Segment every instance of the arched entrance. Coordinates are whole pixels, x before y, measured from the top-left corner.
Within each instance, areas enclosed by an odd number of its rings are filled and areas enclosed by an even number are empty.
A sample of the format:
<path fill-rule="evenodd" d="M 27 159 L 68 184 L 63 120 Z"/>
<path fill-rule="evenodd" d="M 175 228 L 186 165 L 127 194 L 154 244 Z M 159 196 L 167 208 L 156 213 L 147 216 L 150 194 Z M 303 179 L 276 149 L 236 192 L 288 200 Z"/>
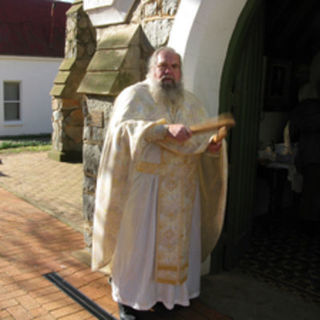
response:
<path fill-rule="evenodd" d="M 297 89 L 303 82 L 308 80 L 309 67 L 313 56 L 320 50 L 319 29 L 320 2 L 316 0 L 299 1 L 295 0 L 278 2 L 274 0 L 248 0 L 241 3 L 231 15 L 231 22 L 227 27 L 229 34 L 223 39 L 218 40 L 213 35 L 214 43 L 219 49 L 215 50 L 214 45 L 205 53 L 200 52 L 209 48 L 210 44 L 202 45 L 203 34 L 198 29 L 190 27 L 182 45 L 173 35 L 169 44 L 175 46 L 185 59 L 187 82 L 187 87 L 205 99 L 209 105 L 211 113 L 221 112 L 230 111 L 234 113 L 237 123 L 229 139 L 230 174 L 227 216 L 224 232 L 220 242 L 213 254 L 212 271 L 230 268 L 236 264 L 241 256 L 253 241 L 252 232 L 257 220 L 264 216 L 267 223 L 262 222 L 263 231 L 275 231 L 273 223 L 279 226 L 281 221 L 286 227 L 290 226 L 293 218 L 291 214 L 294 207 L 292 191 L 287 179 L 287 173 L 281 175 L 276 169 L 269 172 L 268 178 L 275 177 L 279 180 L 264 181 L 261 189 L 261 164 L 259 160 L 260 151 L 270 144 L 271 148 L 283 144 L 283 130 L 291 110 L 297 101 Z M 280 96 L 269 95 L 275 69 L 285 73 L 281 76 Z M 207 16 L 216 14 L 221 15 L 224 20 L 228 19 L 229 8 L 223 7 L 218 13 L 208 10 Z M 206 34 L 208 43 L 210 38 L 208 34 L 217 30 L 221 26 L 215 19 L 215 24 Z M 203 7 L 199 6 L 193 12 L 195 20 Z M 319 250 L 319 242 L 312 242 L 312 248 Z M 277 216 L 270 216 L 270 207 L 273 212 Z M 284 191 L 278 198 L 277 191 Z M 203 90 L 211 93 L 201 94 Z M 291 234 L 297 230 L 292 228 Z M 201 72 L 204 67 L 207 72 Z M 210 82 L 210 76 L 215 79 Z M 298 237 L 295 243 L 300 243 Z M 296 257 L 291 256 L 291 262 Z M 207 57 L 212 56 L 211 62 Z M 266 247 L 265 252 L 271 251 Z M 212 89 L 208 89 L 208 82 Z M 285 242 L 285 238 L 279 241 Z"/>
<path fill-rule="evenodd" d="M 234 113 L 238 125 L 233 129 L 229 141 L 230 173 L 227 215 L 224 234 L 215 253 L 216 259 L 212 259 L 214 269 L 235 267 L 244 252 L 246 253 L 240 262 L 240 267 L 250 274 L 274 283 L 281 283 L 281 287 L 290 290 L 319 302 L 318 274 L 320 241 L 319 234 L 313 233 L 311 228 L 304 228 L 303 221 L 298 214 L 300 196 L 290 178 L 292 156 L 282 154 L 284 142 L 284 130 L 292 110 L 298 102 L 298 89 L 304 83 L 319 80 L 319 63 L 314 58 L 320 51 L 319 30 L 320 2 L 312 0 L 304 1 L 285 1 L 281 3 L 261 0 L 262 1 L 248 1 L 239 19 L 231 40 L 221 79 L 220 102 L 220 111 L 230 111 Z M 216 260 L 220 265 L 214 264 Z"/>

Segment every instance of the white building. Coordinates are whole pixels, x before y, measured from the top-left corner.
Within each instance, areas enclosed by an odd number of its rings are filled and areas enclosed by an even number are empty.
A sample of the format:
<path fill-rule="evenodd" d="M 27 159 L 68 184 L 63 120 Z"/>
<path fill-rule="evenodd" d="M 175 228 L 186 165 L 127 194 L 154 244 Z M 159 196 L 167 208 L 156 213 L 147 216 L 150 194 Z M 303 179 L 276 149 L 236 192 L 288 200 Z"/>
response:
<path fill-rule="evenodd" d="M 3 0 L 0 6 L 0 130 L 0 136 L 50 134 L 52 130 L 51 115 L 52 117 L 50 90 L 63 56 L 64 52 L 65 13 L 71 4 L 53 1 L 29 0 L 27 5 L 21 0 Z"/>

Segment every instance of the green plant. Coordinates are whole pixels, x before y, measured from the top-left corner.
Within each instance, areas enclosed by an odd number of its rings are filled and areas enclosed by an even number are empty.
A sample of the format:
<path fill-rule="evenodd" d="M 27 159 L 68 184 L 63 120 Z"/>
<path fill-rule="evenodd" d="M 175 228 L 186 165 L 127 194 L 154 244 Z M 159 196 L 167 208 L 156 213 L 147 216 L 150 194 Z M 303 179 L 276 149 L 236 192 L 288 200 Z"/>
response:
<path fill-rule="evenodd" d="M 51 140 L 49 135 L 41 135 L 37 136 L 29 136 L 7 137 L 0 137 L 0 153 L 7 153 L 29 151 L 45 151 L 51 149 Z"/>

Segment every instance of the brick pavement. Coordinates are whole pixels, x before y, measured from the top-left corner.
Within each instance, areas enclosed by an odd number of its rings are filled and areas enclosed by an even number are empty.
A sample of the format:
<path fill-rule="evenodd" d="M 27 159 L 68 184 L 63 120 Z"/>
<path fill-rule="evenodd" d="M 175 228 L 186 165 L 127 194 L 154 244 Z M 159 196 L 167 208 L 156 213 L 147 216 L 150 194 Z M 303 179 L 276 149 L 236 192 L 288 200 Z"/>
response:
<path fill-rule="evenodd" d="M 46 152 L 27 152 L 21 153 L 1 154 L 2 163 L 0 166 L 0 186 L 26 200 L 41 209 L 53 215 L 63 222 L 68 224 L 77 230 L 82 232 L 83 227 L 82 208 L 82 191 L 83 171 L 81 163 L 63 163 L 49 159 Z"/>
<path fill-rule="evenodd" d="M 0 320 L 7 320 L 76 320 L 97 319 L 43 276 L 47 273 L 56 272 L 77 289 L 116 318 L 118 317 L 117 305 L 111 298 L 110 287 L 107 283 L 106 276 L 98 272 L 92 272 L 88 264 L 84 263 L 83 254 L 85 246 L 82 233 L 82 164 L 62 163 L 49 159 L 46 152 L 35 153 L 1 154 L 2 163 L 0 167 Z M 145 320 L 176 319 L 194 319 L 230 320 L 230 318 L 219 313 L 196 300 L 192 304 L 191 308 L 184 308 L 175 312 L 159 314 L 147 312 L 141 317 Z"/>
<path fill-rule="evenodd" d="M 59 319 L 63 320 L 80 319 L 96 319 L 90 314 L 49 281 L 42 276 L 46 273 L 56 272 L 87 296 L 106 309 L 112 314 L 117 315 L 117 306 L 111 299 L 106 277 L 100 273 L 93 273 L 88 266 L 74 257 L 85 248 L 82 232 L 83 223 L 82 212 L 82 164 L 66 163 L 59 162 L 49 159 L 46 152 L 28 152 L 15 154 L 1 154 L 2 163 L 0 167 L 0 297 L 0 319 L 16 319 L 20 320 L 35 319 Z"/>
<path fill-rule="evenodd" d="M 82 234 L 46 213 L 5 190 L 0 187 L 0 315 L 0 319 L 5 320 L 13 319 L 22 320 L 52 320 L 57 319 L 61 320 L 96 319 L 93 316 L 49 281 L 42 276 L 50 272 L 56 272 L 84 294 L 114 315 L 117 315 L 117 306 L 110 298 L 110 288 L 107 284 L 107 279 L 102 273 L 92 272 L 88 266 L 73 257 L 72 252 L 83 249 L 84 245 Z"/>

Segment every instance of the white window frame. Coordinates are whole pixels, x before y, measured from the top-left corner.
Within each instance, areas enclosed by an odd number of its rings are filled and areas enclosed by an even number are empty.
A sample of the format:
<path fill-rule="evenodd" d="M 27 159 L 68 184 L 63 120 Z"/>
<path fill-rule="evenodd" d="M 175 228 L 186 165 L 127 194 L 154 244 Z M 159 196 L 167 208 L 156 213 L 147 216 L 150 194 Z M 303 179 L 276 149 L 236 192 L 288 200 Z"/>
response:
<path fill-rule="evenodd" d="M 4 80 L 3 83 L 3 119 L 5 126 L 16 125 L 22 124 L 22 104 L 21 100 L 22 94 L 22 81 L 20 80 Z M 5 117 L 5 104 L 9 102 L 14 103 L 18 103 L 19 105 L 19 119 L 10 120 L 6 120 Z M 7 83 L 14 83 L 19 85 L 19 100 L 5 100 L 5 84 Z"/>

